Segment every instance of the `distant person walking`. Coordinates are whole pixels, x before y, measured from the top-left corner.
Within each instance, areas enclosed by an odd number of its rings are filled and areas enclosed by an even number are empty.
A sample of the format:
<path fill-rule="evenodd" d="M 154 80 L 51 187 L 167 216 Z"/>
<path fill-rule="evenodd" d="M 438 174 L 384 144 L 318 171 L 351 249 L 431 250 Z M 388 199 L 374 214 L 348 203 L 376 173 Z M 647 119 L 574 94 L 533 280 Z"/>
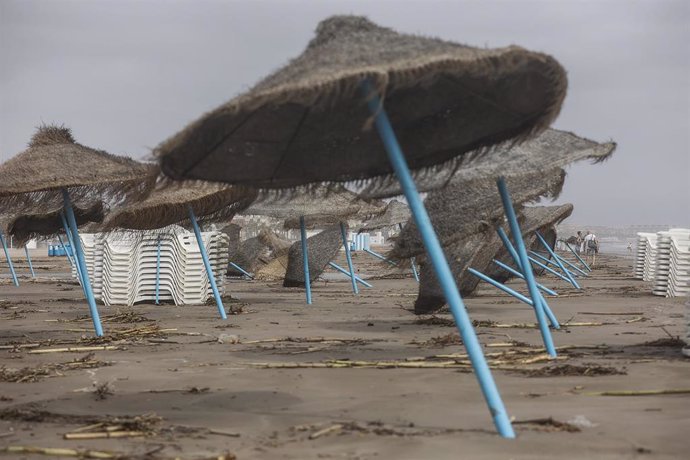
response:
<path fill-rule="evenodd" d="M 591 255 L 591 261 L 590 266 L 594 267 L 596 260 L 596 256 L 599 250 L 599 245 L 597 237 L 591 231 L 587 230 L 586 234 L 583 239 L 582 250 L 586 257 Z"/>
<path fill-rule="evenodd" d="M 580 253 L 584 252 L 583 246 L 584 236 L 582 235 L 582 231 L 577 231 L 576 242 L 576 250 L 579 254 Z"/>
<path fill-rule="evenodd" d="M 630 242 L 627 247 L 627 250 L 629 254 L 632 254 L 632 249 L 633 251 L 632 245 Z"/>

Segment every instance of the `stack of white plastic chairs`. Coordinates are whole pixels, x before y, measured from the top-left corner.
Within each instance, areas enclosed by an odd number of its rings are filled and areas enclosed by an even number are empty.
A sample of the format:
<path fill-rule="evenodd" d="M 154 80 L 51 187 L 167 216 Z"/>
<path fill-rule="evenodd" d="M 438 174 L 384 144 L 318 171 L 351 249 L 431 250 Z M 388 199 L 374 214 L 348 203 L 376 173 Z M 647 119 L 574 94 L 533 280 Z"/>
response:
<path fill-rule="evenodd" d="M 657 235 L 654 233 L 647 233 L 639 232 L 637 235 L 637 247 L 634 260 L 633 274 L 636 279 L 644 279 L 645 265 L 647 257 L 648 244 L 651 238 L 655 240 Z"/>
<path fill-rule="evenodd" d="M 666 282 L 666 297 L 690 296 L 690 229 L 672 229 L 667 233 L 670 233 L 669 258 L 669 270 Z"/>
<path fill-rule="evenodd" d="M 160 250 L 159 300 L 172 301 L 177 305 L 204 304 L 213 294 L 200 251 L 194 234 L 178 226 L 171 226 L 155 231 L 135 231 L 88 234 L 81 234 L 85 257 L 95 297 L 108 305 L 132 305 L 138 302 L 151 302 L 155 300 L 156 290 L 156 270 L 159 239 Z M 202 236 L 220 293 L 224 292 L 224 275 L 228 261 L 229 238 L 224 232 L 202 232 Z M 74 268 L 73 276 L 77 277 Z"/>

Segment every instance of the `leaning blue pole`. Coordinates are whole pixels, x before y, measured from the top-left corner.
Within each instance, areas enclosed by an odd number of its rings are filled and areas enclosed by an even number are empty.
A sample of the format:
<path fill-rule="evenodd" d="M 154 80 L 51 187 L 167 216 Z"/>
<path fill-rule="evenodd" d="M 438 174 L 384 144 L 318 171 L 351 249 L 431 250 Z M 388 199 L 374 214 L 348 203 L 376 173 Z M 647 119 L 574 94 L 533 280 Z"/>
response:
<path fill-rule="evenodd" d="M 494 259 L 493 262 L 505 270 L 514 275 L 524 280 L 525 279 L 523 274 L 498 260 Z M 542 291 L 550 295 L 557 296 L 559 294 L 555 291 L 546 287 L 539 283 L 537 283 L 537 287 Z"/>
<path fill-rule="evenodd" d="M 352 287 L 354 293 L 356 294 L 360 293 L 358 288 L 352 261 L 350 249 L 344 224 L 343 222 L 340 222 L 340 226 L 343 243 L 345 250 Z"/>
<path fill-rule="evenodd" d="M 535 233 L 540 242 L 546 249 L 563 273 L 567 276 L 570 281 L 577 289 L 581 289 L 581 288 L 571 273 L 568 271 L 555 253 L 538 231 L 535 232 Z"/>
<path fill-rule="evenodd" d="M 156 262 L 155 285 L 155 304 L 158 305 L 160 304 L 160 272 L 161 250 L 161 241 L 160 234 L 157 238 L 157 251 Z"/>
<path fill-rule="evenodd" d="M 230 262 L 227 264 L 240 272 L 247 277 L 251 279 L 255 278 L 248 272 L 242 268 L 238 265 L 233 262 Z"/>
<path fill-rule="evenodd" d="M 558 254 L 554 252 L 555 255 L 558 259 L 569 267 L 570 267 L 578 273 L 583 276 L 590 276 L 587 272 L 571 262 Z M 578 276 L 575 272 L 574 275 Z"/>
<path fill-rule="evenodd" d="M 81 266 L 82 282 L 82 286 L 88 302 L 91 316 L 97 336 L 102 336 L 103 332 L 101 324 L 100 317 L 96 304 L 84 255 L 82 248 L 75 217 L 69 195 L 69 193 L 65 188 L 62 191 L 64 206 L 67 222 L 70 228 L 73 239 L 73 248 L 76 259 L 76 263 Z"/>
<path fill-rule="evenodd" d="M 490 277 L 477 270 L 470 267 L 468 271 L 482 280 L 490 284 L 508 294 L 529 305 L 534 306 L 534 302 L 522 294 L 497 281 Z"/>
<path fill-rule="evenodd" d="M 544 255 L 538 252 L 529 250 L 529 254 L 536 257 L 542 261 L 548 266 L 550 265 L 553 266 L 558 267 L 558 265 L 555 261 L 548 258 Z M 575 271 L 568 270 L 572 275 L 576 277 L 583 276 L 588 276 L 586 273 L 582 276 L 582 273 L 575 273 Z M 563 263 L 567 262 L 562 259 L 561 257 L 556 254 L 556 257 Z"/>
<path fill-rule="evenodd" d="M 416 281 L 419 282 L 419 276 L 416 265 L 416 261 L 414 257 L 413 256 L 410 260 L 413 274 Z"/>
<path fill-rule="evenodd" d="M 452 273 L 417 189 L 382 103 L 375 89 L 369 81 L 365 79 L 363 87 L 368 106 L 374 118 L 376 127 L 386 150 L 390 162 L 400 183 L 436 274 L 461 336 L 484 396 L 487 402 L 495 425 L 500 435 L 507 438 L 514 438 L 515 434 L 498 390 L 459 292 Z"/>
<path fill-rule="evenodd" d="M 543 263 L 531 257 L 529 257 L 529 259 L 532 263 L 533 264 L 541 268 L 559 278 L 571 284 L 572 286 L 572 284 L 568 278 L 562 274 L 555 270 L 549 267 Z M 575 287 L 574 284 L 573 287 Z"/>
<path fill-rule="evenodd" d="M 13 281 L 14 285 L 18 287 L 19 285 L 18 279 L 8 250 L 4 236 L 0 231 L 0 240 L 2 244 L 8 265 Z"/>
<path fill-rule="evenodd" d="M 77 274 L 77 280 L 81 285 L 84 292 L 86 298 L 86 292 L 84 289 L 84 285 L 82 271 L 80 266 L 78 262 L 72 258 L 76 258 L 76 252 L 74 252 L 74 241 L 70 231 L 69 226 L 63 212 L 60 213 L 60 214 L 65 232 L 67 237 L 68 241 L 73 252 L 72 256 L 70 256 L 70 252 L 65 245 L 60 235 L 58 235 L 58 239 L 60 242 L 71 264 L 75 266 Z"/>
<path fill-rule="evenodd" d="M 33 278 L 35 278 L 35 272 L 33 267 L 32 262 L 29 251 L 27 246 L 25 245 L 24 247 L 29 267 L 32 277 Z"/>
<path fill-rule="evenodd" d="M 509 224 L 515 245 L 517 254 L 521 262 L 521 266 L 530 295 L 533 301 L 539 327 L 548 355 L 555 356 L 557 355 L 556 351 L 547 322 L 545 311 L 545 303 L 537 287 L 531 265 L 529 261 L 527 253 L 512 202 L 504 178 L 501 177 L 497 179 L 497 184 L 508 223 Z"/>
<path fill-rule="evenodd" d="M 188 205 L 188 211 L 189 217 L 193 227 L 197 241 L 206 270 L 208 277 L 217 306 L 218 311 L 222 319 L 227 319 L 227 317 L 216 282 L 214 273 L 209 260 L 208 256 L 194 212 L 191 205 Z"/>
<path fill-rule="evenodd" d="M 363 251 L 383 261 L 384 261 L 393 266 L 397 266 L 397 264 L 393 261 L 389 259 L 388 259 L 384 256 L 373 251 L 365 248 Z"/>
<path fill-rule="evenodd" d="M 519 256 L 502 227 L 498 227 L 497 232 L 503 243 L 505 248 L 506 248 L 513 259 L 517 267 L 524 273 L 525 271 L 522 266 Z M 541 294 L 540 293 L 541 300 L 541 304 L 551 324 L 555 328 L 560 328 L 559 323 L 550 308 Z M 530 258 L 530 261 L 537 263 L 537 262 Z M 531 267 L 528 263 L 528 266 L 531 273 Z M 523 274 L 522 280 L 526 280 Z"/>
<path fill-rule="evenodd" d="M 344 274 L 350 278 L 352 278 L 352 274 L 348 271 L 333 262 L 329 262 L 329 266 Z M 355 275 L 354 278 L 357 282 L 369 288 L 370 288 L 374 287 L 369 283 L 361 279 L 359 276 Z"/>
<path fill-rule="evenodd" d="M 583 260 L 575 250 L 573 250 L 569 243 L 565 242 L 566 247 L 572 252 L 575 256 L 583 265 L 586 269 L 586 270 L 591 271 L 591 269 L 587 263 Z"/>
<path fill-rule="evenodd" d="M 306 229 L 304 220 L 304 216 L 300 216 L 300 225 L 301 241 L 303 264 L 303 271 L 305 280 L 306 300 L 307 304 L 312 304 L 312 297 L 310 281 L 309 264 Z"/>

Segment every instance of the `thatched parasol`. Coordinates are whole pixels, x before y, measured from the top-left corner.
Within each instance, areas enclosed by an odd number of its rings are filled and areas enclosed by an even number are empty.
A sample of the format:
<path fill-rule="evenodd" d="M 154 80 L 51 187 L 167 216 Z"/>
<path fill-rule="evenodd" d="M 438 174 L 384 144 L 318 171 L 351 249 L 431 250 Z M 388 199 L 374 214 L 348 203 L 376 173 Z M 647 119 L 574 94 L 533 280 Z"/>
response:
<path fill-rule="evenodd" d="M 31 212 L 37 206 L 45 203 L 56 205 L 63 201 L 61 190 L 69 188 L 73 201 L 92 201 L 119 202 L 124 198 L 145 193 L 153 186 L 158 170 L 156 165 L 140 163 L 128 158 L 114 155 L 78 144 L 68 128 L 55 126 L 41 126 L 33 136 L 27 149 L 0 165 L 0 203 L 6 212 Z"/>
<path fill-rule="evenodd" d="M 385 97 L 386 110 L 395 127 L 409 167 L 413 170 L 422 170 L 454 160 L 463 161 L 478 157 L 482 150 L 508 140 L 521 140 L 547 127 L 557 115 L 565 95 L 567 83 L 565 71 L 553 57 L 514 46 L 495 49 L 476 48 L 438 39 L 399 33 L 357 16 L 335 16 L 321 22 L 304 52 L 248 91 L 206 114 L 156 148 L 164 174 L 176 179 L 200 179 L 252 185 L 263 188 L 288 188 L 314 183 L 350 181 L 391 175 L 392 169 L 376 132 L 364 128 L 371 115 L 360 92 L 362 81 L 366 79 Z"/>
<path fill-rule="evenodd" d="M 383 213 L 365 222 L 359 231 L 362 232 L 369 232 L 387 227 L 397 226 L 406 222 L 410 219 L 410 214 L 409 207 L 405 204 L 396 200 L 391 200 L 386 207 Z"/>
<path fill-rule="evenodd" d="M 62 210 L 61 206 L 50 211 L 19 215 L 7 220 L 3 227 L 4 233 L 13 235 L 15 240 L 19 245 L 23 245 L 30 240 L 39 237 L 45 237 L 64 232 L 63 220 L 61 216 Z M 100 201 L 84 206 L 77 202 L 74 206 L 74 212 L 77 225 L 80 226 L 93 222 L 97 223 L 102 222 L 104 215 L 104 210 L 103 205 Z"/>
<path fill-rule="evenodd" d="M 300 228 L 299 217 L 304 216 L 306 227 L 311 229 L 322 228 L 350 219 L 363 219 L 381 213 L 385 205 L 377 200 L 363 200 L 355 193 L 339 185 L 315 187 L 309 190 L 305 190 L 300 193 L 287 195 L 283 194 L 263 197 L 243 212 L 244 215 L 255 215 L 271 217 L 285 220 L 285 228 Z"/>
<path fill-rule="evenodd" d="M 257 192 L 249 188 L 197 181 L 174 182 L 170 181 L 162 181 L 156 189 L 148 197 L 138 202 L 116 209 L 107 216 L 102 228 L 107 231 L 119 228 L 146 230 L 156 229 L 181 222 L 189 219 L 189 206 L 198 218 L 205 220 L 226 221 L 231 219 L 239 211 L 249 206 L 256 198 Z"/>
<path fill-rule="evenodd" d="M 499 195 L 496 189 L 495 179 L 505 173 L 513 202 L 517 205 L 543 197 L 557 197 L 563 186 L 565 175 L 562 167 L 575 161 L 589 159 L 598 162 L 607 158 L 615 151 L 616 143 L 600 144 L 567 132 L 550 129 L 536 138 L 512 149 L 498 149 L 471 165 L 457 171 L 446 188 L 429 193 L 425 204 L 442 245 L 446 246 L 480 229 L 482 225 L 501 215 L 503 211 Z M 411 220 L 405 227 L 391 256 L 401 258 L 419 255 L 425 250 L 415 225 Z M 494 163 L 488 162 L 493 157 Z M 530 165 L 526 170 L 524 164 Z"/>
<path fill-rule="evenodd" d="M 595 163 L 603 162 L 612 155 L 616 147 L 616 142 L 599 143 L 576 135 L 570 132 L 552 129 L 548 129 L 537 136 L 518 145 L 503 144 L 476 158 L 471 163 L 463 165 L 462 168 L 441 170 L 431 174 L 417 176 L 418 187 L 422 189 L 435 189 L 451 185 L 458 187 L 464 182 L 483 180 L 494 186 L 496 178 L 500 176 L 508 177 L 525 175 L 539 171 L 546 175 L 551 175 L 574 162 L 588 159 Z M 385 181 L 371 184 L 361 192 L 362 197 L 370 198 L 400 194 L 401 190 L 396 181 Z"/>
<path fill-rule="evenodd" d="M 307 239 L 308 247 L 307 253 L 308 255 L 309 273 L 310 281 L 313 281 L 321 275 L 326 267 L 335 257 L 342 246 L 341 233 L 339 224 L 325 229 L 319 233 Z M 294 243 L 289 250 L 287 268 L 283 285 L 286 287 L 305 287 L 305 280 L 303 263 L 302 248 L 299 241 Z"/>
<path fill-rule="evenodd" d="M 470 295 L 476 288 L 481 280 L 467 271 L 468 266 L 476 269 L 502 282 L 511 277 L 504 271 L 494 268 L 493 259 L 497 258 L 508 265 L 515 266 L 492 226 L 483 231 L 472 234 L 445 247 L 444 251 L 449 262 L 459 289 L 462 295 Z M 535 231 L 549 231 L 555 244 L 555 225 L 569 216 L 574 208 L 570 203 L 559 206 L 545 206 L 525 207 L 519 212 L 518 217 L 526 246 L 536 248 L 538 244 L 536 240 Z M 419 292 L 415 305 L 415 314 L 427 314 L 438 310 L 445 304 L 445 300 L 442 289 L 437 280 L 432 267 L 423 259 L 420 264 L 420 277 Z"/>

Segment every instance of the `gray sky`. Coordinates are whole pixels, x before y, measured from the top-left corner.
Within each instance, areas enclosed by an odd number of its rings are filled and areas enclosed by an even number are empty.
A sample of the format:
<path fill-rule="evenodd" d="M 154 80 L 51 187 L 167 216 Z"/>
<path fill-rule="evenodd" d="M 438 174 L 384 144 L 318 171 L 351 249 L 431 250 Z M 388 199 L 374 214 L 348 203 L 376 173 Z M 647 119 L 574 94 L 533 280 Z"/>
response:
<path fill-rule="evenodd" d="M 98 0 L 68 1 L 0 0 L 0 159 L 5 160 L 24 149 L 34 129 L 39 123 L 65 123 L 80 143 L 139 158 L 147 155 L 151 148 L 202 113 L 226 101 L 302 51 L 319 20 L 333 14 L 364 14 L 379 24 L 407 32 L 436 36 L 472 45 L 494 47 L 515 44 L 554 55 L 569 72 L 569 91 L 561 114 L 554 126 L 598 141 L 615 140 L 620 144 L 614 157 L 603 165 L 582 164 L 571 168 L 560 202 L 574 202 L 573 222 L 592 225 L 659 224 L 690 225 L 690 0 L 608 1 L 429 1 L 320 1 Z"/>

